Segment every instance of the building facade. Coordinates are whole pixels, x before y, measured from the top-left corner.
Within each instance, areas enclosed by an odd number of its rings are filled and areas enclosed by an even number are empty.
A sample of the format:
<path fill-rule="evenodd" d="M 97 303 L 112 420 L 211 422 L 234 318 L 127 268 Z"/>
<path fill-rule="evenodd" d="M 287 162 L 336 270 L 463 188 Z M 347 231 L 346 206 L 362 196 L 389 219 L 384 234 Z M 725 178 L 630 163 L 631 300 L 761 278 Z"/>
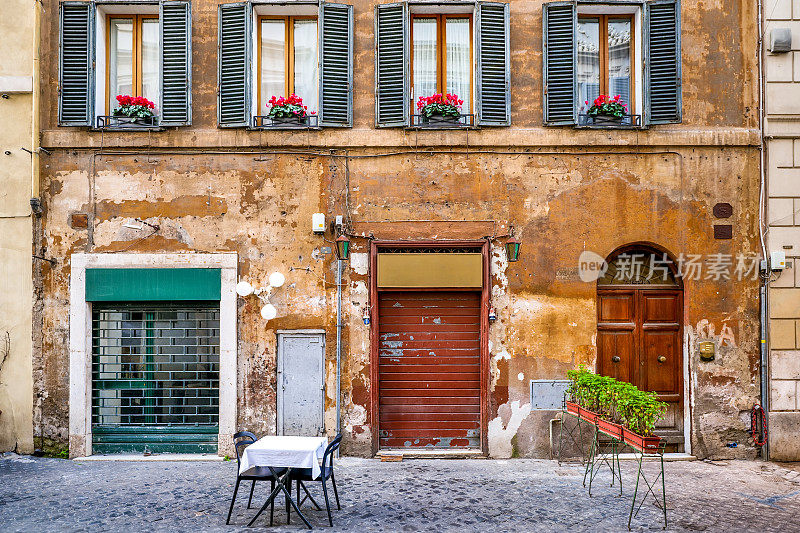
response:
<path fill-rule="evenodd" d="M 39 4 L 12 0 L 0 6 L 0 33 L 4 36 L 0 48 L 4 59 L 0 68 L 0 105 L 4 118 L 4 126 L 0 135 L 3 163 L 0 173 L 3 185 L 0 201 L 0 325 L 0 451 L 33 452 L 32 310 L 33 294 L 31 273 L 40 260 L 31 259 L 33 227 L 38 221 L 38 160 L 38 40 Z"/>
<path fill-rule="evenodd" d="M 777 252 L 785 256 L 785 269 L 769 276 L 768 301 L 769 356 L 768 363 L 770 383 L 769 412 L 769 456 L 775 460 L 800 460 L 800 445 L 796 442 L 800 430 L 800 407 L 797 388 L 800 377 L 798 362 L 800 304 L 800 279 L 795 279 L 800 232 L 800 219 L 796 214 L 800 206 L 800 186 L 795 178 L 798 174 L 795 151 L 800 133 L 800 115 L 796 104 L 792 97 L 799 87 L 797 74 L 793 73 L 793 62 L 800 44 L 800 33 L 797 22 L 800 18 L 800 6 L 795 2 L 779 1 L 772 11 L 764 11 L 765 128 L 765 170 L 767 198 L 767 224 L 766 253 Z M 781 38 L 788 34 L 789 39 L 786 48 L 781 47 Z"/>
<path fill-rule="evenodd" d="M 659 430 L 674 451 L 717 457 L 749 457 L 758 453 L 749 443 L 750 410 L 759 400 L 758 216 L 759 178 L 757 15 L 753 2 L 700 5 L 663 0 L 639 2 L 419 2 L 342 4 L 295 2 L 50 2 L 42 24 L 42 144 L 52 152 L 42 169 L 44 216 L 35 240 L 43 256 L 58 260 L 36 279 L 35 330 L 39 429 L 44 439 L 69 445 L 70 455 L 149 450 L 230 453 L 232 433 L 241 428 L 259 433 L 344 434 L 344 453 L 369 456 L 383 449 L 448 449 L 494 457 L 549 456 L 556 405 L 544 400 L 543 388 L 558 389 L 568 370 L 583 365 L 660 393 L 671 407 Z M 112 116 L 120 94 L 154 101 L 156 118 L 131 119 Z M 426 97 L 457 94 L 458 116 L 426 115 Z M 592 104 L 599 95 L 621 96 L 623 117 L 593 116 Z M 269 113 L 293 92 L 303 98 L 301 118 Z M 518 261 L 507 251 L 514 238 L 522 243 Z M 336 260 L 343 239 L 350 245 L 346 262 Z"/>

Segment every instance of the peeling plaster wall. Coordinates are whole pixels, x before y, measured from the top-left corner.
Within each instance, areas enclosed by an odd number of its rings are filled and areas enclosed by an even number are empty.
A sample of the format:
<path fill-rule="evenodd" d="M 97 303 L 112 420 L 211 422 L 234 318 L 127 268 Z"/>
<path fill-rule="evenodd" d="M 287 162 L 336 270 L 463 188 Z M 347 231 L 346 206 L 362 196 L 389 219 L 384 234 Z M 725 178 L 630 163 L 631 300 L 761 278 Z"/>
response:
<path fill-rule="evenodd" d="M 48 256 L 64 258 L 77 251 L 117 253 L 237 251 L 240 277 L 262 285 L 271 271 L 285 272 L 288 283 L 273 295 L 279 318 L 264 324 L 254 300 L 239 300 L 239 426 L 260 433 L 275 432 L 276 329 L 324 328 L 327 333 L 325 419 L 331 433 L 335 422 L 336 261 L 324 248 L 333 246 L 330 232 L 324 238 L 311 234 L 311 213 L 343 214 L 353 229 L 353 250 L 343 281 L 342 427 L 346 454 L 369 455 L 373 452 L 371 398 L 370 330 L 362 321 L 370 302 L 369 239 L 475 239 L 505 234 L 512 223 L 524 245 L 519 263 L 507 263 L 500 238 L 491 242 L 491 300 L 499 319 L 489 327 L 487 452 L 495 457 L 549 455 L 549 413 L 530 412 L 529 379 L 562 379 L 567 370 L 596 362 L 596 287 L 580 281 L 575 273 L 579 254 L 589 249 L 604 257 L 624 243 L 651 242 L 676 254 L 757 253 L 758 157 L 754 103 L 755 53 L 743 43 L 755 43 L 753 6 L 745 2 L 683 3 L 684 123 L 636 131 L 590 131 L 541 127 L 541 2 L 512 1 L 512 127 L 450 132 L 373 130 L 373 3 L 355 2 L 355 128 L 302 132 L 257 132 L 216 129 L 216 1 L 194 1 L 194 126 L 152 133 L 103 133 L 56 127 L 57 9 L 51 0 L 44 21 L 43 69 L 46 79 L 42 113 L 45 145 L 54 150 L 42 171 L 45 194 L 44 230 L 36 237 Z M 700 456 L 752 456 L 744 414 L 758 397 L 757 281 L 702 279 L 685 282 L 685 355 L 689 378 L 693 452 Z M 34 385 L 42 398 L 37 407 L 41 434 L 56 441 L 67 441 L 69 262 L 61 261 L 55 267 L 41 266 L 41 350 L 33 359 L 42 370 Z M 734 240 L 714 240 L 712 207 L 720 201 L 733 204 Z M 708 338 L 718 345 L 717 360 L 700 364 L 695 341 Z M 156 235 L 123 227 L 136 216 L 162 227 Z M 89 213 L 87 229 L 70 226 L 72 213 Z M 734 440 L 743 444 L 733 450 L 724 445 Z"/>

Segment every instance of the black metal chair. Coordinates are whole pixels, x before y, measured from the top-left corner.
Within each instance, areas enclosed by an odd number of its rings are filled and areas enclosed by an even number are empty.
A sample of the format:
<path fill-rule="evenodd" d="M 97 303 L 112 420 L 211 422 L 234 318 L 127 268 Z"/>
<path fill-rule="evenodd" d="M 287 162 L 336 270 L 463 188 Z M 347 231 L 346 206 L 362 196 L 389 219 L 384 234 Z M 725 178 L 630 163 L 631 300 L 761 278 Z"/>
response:
<path fill-rule="evenodd" d="M 318 479 L 322 485 L 330 526 L 333 527 L 332 517 L 326 484 L 326 480 L 330 479 L 332 484 L 337 505 L 337 509 L 341 510 L 339 499 L 333 468 L 333 458 L 334 454 L 339 447 L 342 439 L 342 436 L 340 432 L 328 446 L 324 453 L 321 468 L 321 473 Z M 297 491 L 298 507 L 307 499 L 311 498 L 312 503 L 316 504 L 306 488 L 304 482 L 316 481 L 312 476 L 312 469 L 296 469 L 291 471 L 290 478 L 297 482 Z M 306 493 L 306 497 L 300 500 L 300 490 L 301 486 Z"/>
<path fill-rule="evenodd" d="M 249 469 L 245 472 L 240 472 L 242 451 L 249 445 L 255 442 L 257 438 L 253 433 L 246 431 L 239 431 L 233 436 L 237 462 L 237 477 L 234 491 L 228 515 L 225 524 L 229 524 L 233 508 L 241 481 L 252 480 L 252 483 L 248 500 L 247 508 L 250 509 L 256 481 L 271 481 L 271 493 L 275 488 L 275 478 L 269 468 L 265 467 L 254 467 Z M 274 508 L 274 501 L 270 511 L 270 526 L 273 522 Z M 277 474 L 285 472 L 285 469 L 275 469 Z"/>

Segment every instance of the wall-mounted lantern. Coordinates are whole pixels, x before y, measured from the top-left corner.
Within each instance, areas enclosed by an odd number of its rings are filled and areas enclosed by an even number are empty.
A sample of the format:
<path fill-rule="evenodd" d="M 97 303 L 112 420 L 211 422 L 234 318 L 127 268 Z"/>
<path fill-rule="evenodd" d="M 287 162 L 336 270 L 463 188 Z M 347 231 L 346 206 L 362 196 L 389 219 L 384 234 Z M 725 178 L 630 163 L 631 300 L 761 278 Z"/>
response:
<path fill-rule="evenodd" d="M 514 237 L 514 227 L 510 225 L 510 237 L 506 243 L 505 246 L 507 258 L 509 262 L 514 262 L 518 261 L 520 251 L 521 243 L 519 240 Z"/>
<path fill-rule="evenodd" d="M 349 258 L 350 248 L 350 240 L 344 235 L 340 235 L 336 240 L 336 248 L 337 256 L 339 260 L 346 260 Z"/>
<path fill-rule="evenodd" d="M 285 283 L 285 276 L 279 272 L 273 272 L 269 277 L 269 285 L 265 288 L 256 288 L 246 281 L 240 281 L 236 286 L 236 292 L 241 297 L 248 297 L 252 295 L 256 296 L 265 303 L 261 310 L 260 314 L 266 320 L 271 320 L 277 316 L 277 310 L 273 304 L 269 303 L 268 299 L 273 289 L 280 287 Z"/>

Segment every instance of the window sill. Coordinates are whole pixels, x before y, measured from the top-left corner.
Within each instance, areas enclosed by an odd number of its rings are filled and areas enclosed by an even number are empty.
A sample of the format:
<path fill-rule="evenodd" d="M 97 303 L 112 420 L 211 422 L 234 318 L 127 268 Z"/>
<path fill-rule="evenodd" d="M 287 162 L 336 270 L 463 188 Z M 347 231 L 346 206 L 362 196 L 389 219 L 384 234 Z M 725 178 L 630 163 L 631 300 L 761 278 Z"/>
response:
<path fill-rule="evenodd" d="M 463 114 L 457 117 L 449 117 L 433 116 L 429 118 L 421 115 L 411 115 L 411 120 L 410 125 L 405 129 L 423 130 L 427 129 L 436 130 L 450 130 L 477 129 L 473 114 Z"/>
<path fill-rule="evenodd" d="M 160 125 L 158 116 L 142 118 L 136 118 L 112 116 L 97 116 L 96 125 L 93 129 L 103 131 L 159 131 L 163 129 Z"/>
<path fill-rule="evenodd" d="M 642 125 L 641 115 L 626 115 L 617 119 L 610 117 L 601 116 L 593 117 L 586 114 L 579 114 L 577 123 L 574 127 L 578 129 L 620 129 L 631 130 L 646 129 Z"/>
<path fill-rule="evenodd" d="M 254 116 L 253 119 L 251 129 L 256 130 L 320 130 L 318 115 L 308 115 L 305 119 L 291 118 L 282 118 L 278 119 L 267 116 Z"/>

